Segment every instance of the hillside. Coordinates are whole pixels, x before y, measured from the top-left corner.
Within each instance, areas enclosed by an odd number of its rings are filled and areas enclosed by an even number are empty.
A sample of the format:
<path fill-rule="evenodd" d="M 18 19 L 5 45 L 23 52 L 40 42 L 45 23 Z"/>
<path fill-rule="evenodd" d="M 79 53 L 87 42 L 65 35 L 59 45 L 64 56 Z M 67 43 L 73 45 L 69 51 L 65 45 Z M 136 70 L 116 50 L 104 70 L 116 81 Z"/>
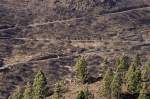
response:
<path fill-rule="evenodd" d="M 131 59 L 138 52 L 142 58 L 143 64 L 150 55 L 150 1 L 148 0 L 91 0 L 0 0 L 0 57 L 4 59 L 4 66 L 0 70 L 0 74 L 2 79 L 0 81 L 1 92 L 0 93 L 0 99 L 6 99 L 10 94 L 16 87 L 18 85 L 23 86 L 27 81 L 31 81 L 38 69 L 42 69 L 48 78 L 48 83 L 51 88 L 55 82 L 60 79 L 67 78 L 72 78 L 73 74 L 73 67 L 77 58 L 80 56 L 86 56 L 88 61 L 89 61 L 88 66 L 92 76 L 98 77 L 98 68 L 103 68 L 99 66 L 101 66 L 102 61 L 106 56 L 109 60 L 111 65 L 114 66 L 113 61 L 115 57 L 119 57 L 123 54 L 128 55 Z"/>

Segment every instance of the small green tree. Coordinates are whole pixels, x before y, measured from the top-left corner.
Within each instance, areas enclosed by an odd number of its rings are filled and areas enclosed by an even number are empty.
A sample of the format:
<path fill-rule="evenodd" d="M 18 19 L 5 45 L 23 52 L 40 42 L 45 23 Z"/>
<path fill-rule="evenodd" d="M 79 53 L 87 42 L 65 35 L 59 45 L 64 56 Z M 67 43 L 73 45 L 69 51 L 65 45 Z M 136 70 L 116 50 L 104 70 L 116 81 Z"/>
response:
<path fill-rule="evenodd" d="M 47 83 L 46 78 L 43 72 L 41 70 L 36 74 L 33 84 L 33 99 L 42 99 L 47 95 L 47 91 L 48 87 L 47 89 Z"/>
<path fill-rule="evenodd" d="M 112 96 L 118 98 L 116 99 L 120 99 L 120 97 L 122 86 L 122 82 L 121 75 L 117 72 L 114 77 L 111 84 Z"/>
<path fill-rule="evenodd" d="M 128 71 L 129 66 L 128 57 L 126 56 L 122 56 L 118 61 L 120 62 L 116 63 L 117 65 L 116 64 L 117 68 L 117 73 L 118 71 L 121 77 L 123 81 L 124 80 L 125 80 L 126 71 Z"/>
<path fill-rule="evenodd" d="M 128 70 L 129 65 L 128 61 L 128 57 L 127 56 L 123 56 L 119 59 L 118 60 L 117 64 L 116 62 L 117 70 L 120 72 L 124 72 Z"/>
<path fill-rule="evenodd" d="M 76 63 L 75 68 L 76 66 L 76 77 L 79 82 L 84 83 L 86 82 L 87 78 L 87 64 L 86 60 L 82 57 L 80 58 L 79 59 Z"/>
<path fill-rule="evenodd" d="M 133 62 L 128 71 L 125 78 L 126 79 L 126 83 L 128 91 L 132 94 L 136 93 L 140 93 L 139 92 L 141 88 L 141 79 L 142 81 L 141 77 L 142 75 L 141 74 L 141 70 L 140 69 L 141 63 L 139 55 L 135 55 L 137 56 L 135 57 Z"/>
<path fill-rule="evenodd" d="M 146 65 L 146 67 L 145 65 L 142 71 L 142 80 L 148 82 L 150 82 L 150 60 L 149 60 Z"/>
<path fill-rule="evenodd" d="M 24 93 L 23 94 L 23 98 L 21 99 L 32 99 L 32 89 L 30 84 L 29 81 L 25 87 Z"/>
<path fill-rule="evenodd" d="M 131 66 L 129 68 L 125 76 L 125 79 L 128 80 L 131 74 L 134 74 L 132 73 L 136 71 L 135 70 L 140 68 L 141 64 L 139 55 L 137 54 L 133 61 Z"/>
<path fill-rule="evenodd" d="M 138 99 L 150 99 L 150 97 L 147 95 L 148 93 L 147 87 L 145 83 L 144 83 L 141 90 L 140 89 L 140 93 Z"/>
<path fill-rule="evenodd" d="M 89 90 L 87 85 L 85 86 L 83 86 L 81 91 L 79 91 L 79 92 L 76 99 L 93 99 L 94 97 L 94 96 Z"/>
<path fill-rule="evenodd" d="M 127 88 L 130 93 L 134 94 L 135 93 L 139 93 L 139 92 L 141 88 L 141 72 L 139 68 L 137 66 L 136 70 L 131 73 L 130 74 L 127 80 L 127 84 L 128 88 Z"/>
<path fill-rule="evenodd" d="M 19 86 L 17 86 L 16 90 L 14 92 L 9 98 L 10 99 L 22 99 L 22 94 L 21 90 Z"/>
<path fill-rule="evenodd" d="M 80 91 L 79 94 L 78 94 L 76 99 L 86 99 L 86 97 L 84 91 Z"/>
<path fill-rule="evenodd" d="M 85 86 L 84 86 L 83 90 L 85 95 L 85 99 L 93 99 L 94 98 L 94 94 L 91 93 L 88 88 L 88 85 L 87 85 Z"/>
<path fill-rule="evenodd" d="M 104 77 L 100 86 L 99 91 L 100 96 L 108 97 L 110 99 L 111 97 L 111 86 L 110 86 L 113 78 L 113 74 L 112 69 L 108 68 L 108 69 Z"/>
<path fill-rule="evenodd" d="M 54 89 L 54 93 L 52 98 L 55 99 L 65 99 L 65 98 L 62 94 L 62 93 L 64 89 L 61 81 L 57 82 Z"/>

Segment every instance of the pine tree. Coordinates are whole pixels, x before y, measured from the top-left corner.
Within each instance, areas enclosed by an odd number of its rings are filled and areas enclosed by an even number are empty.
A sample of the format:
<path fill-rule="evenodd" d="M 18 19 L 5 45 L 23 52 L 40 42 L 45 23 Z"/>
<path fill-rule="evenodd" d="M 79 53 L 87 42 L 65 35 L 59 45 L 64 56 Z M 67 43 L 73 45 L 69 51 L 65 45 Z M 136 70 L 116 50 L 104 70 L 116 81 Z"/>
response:
<path fill-rule="evenodd" d="M 133 62 L 126 75 L 126 77 L 125 77 L 127 82 L 126 83 L 128 87 L 128 91 L 133 94 L 134 93 L 139 93 L 141 86 L 141 72 L 140 68 L 141 64 L 139 55 L 135 55 L 137 56 L 135 57 Z"/>
<path fill-rule="evenodd" d="M 76 68 L 76 77 L 79 82 L 84 83 L 86 82 L 87 78 L 87 64 L 86 60 L 82 57 L 80 58 L 79 59 L 76 64 L 75 66 Z"/>
<path fill-rule="evenodd" d="M 135 72 L 135 66 L 133 65 L 131 65 L 128 70 L 126 74 L 125 75 L 125 79 L 127 82 L 129 78 L 132 73 Z"/>
<path fill-rule="evenodd" d="M 134 71 L 135 73 L 135 70 L 140 68 L 141 64 L 140 58 L 138 54 L 137 54 L 135 58 L 134 59 L 133 63 L 132 64 L 129 68 L 125 76 L 125 79 L 128 80 L 130 76 Z"/>
<path fill-rule="evenodd" d="M 114 77 L 112 81 L 111 86 L 112 96 L 118 98 L 116 99 L 120 99 L 121 90 L 122 86 L 122 82 L 121 75 L 117 72 Z"/>
<path fill-rule="evenodd" d="M 22 95 L 21 90 L 19 86 L 17 86 L 16 90 L 14 92 L 9 98 L 10 99 L 22 99 Z"/>
<path fill-rule="evenodd" d="M 119 71 L 120 72 L 124 72 L 128 70 L 129 65 L 128 61 L 128 57 L 126 56 L 124 56 L 120 58 L 116 64 L 118 72 Z"/>
<path fill-rule="evenodd" d="M 111 97 L 111 86 L 110 86 L 113 78 L 113 74 L 112 70 L 108 68 L 108 69 L 104 77 L 100 86 L 99 91 L 100 96 L 108 97 L 110 99 Z"/>
<path fill-rule="evenodd" d="M 135 93 L 139 93 L 141 86 L 141 72 L 139 68 L 137 66 L 136 70 L 131 73 L 130 74 L 127 80 L 127 84 L 128 88 L 127 88 L 130 93 L 134 94 Z"/>
<path fill-rule="evenodd" d="M 46 78 L 43 72 L 41 71 L 39 71 L 35 77 L 33 84 L 33 99 L 42 99 L 46 96 L 47 92 L 47 85 L 46 87 L 47 83 Z"/>
<path fill-rule="evenodd" d="M 119 61 L 116 66 L 117 66 L 117 72 L 119 72 L 122 79 L 123 80 L 125 80 L 125 76 L 127 69 L 128 71 L 129 66 L 128 57 L 127 56 L 123 56 L 117 61 Z"/>
<path fill-rule="evenodd" d="M 81 89 L 78 94 L 76 99 L 94 99 L 94 95 L 89 91 L 87 83 L 85 86 L 84 84 L 81 88 Z"/>
<path fill-rule="evenodd" d="M 65 98 L 62 94 L 63 89 L 64 91 L 63 86 L 61 82 L 57 82 L 59 83 L 56 83 L 54 90 L 53 99 L 65 99 Z"/>
<path fill-rule="evenodd" d="M 140 89 L 140 93 L 138 99 L 150 99 L 150 97 L 147 95 L 148 93 L 147 87 L 145 83 L 144 83 L 141 90 Z"/>
<path fill-rule="evenodd" d="M 24 93 L 23 94 L 23 98 L 21 99 L 32 99 L 32 92 L 30 83 L 28 82 L 26 86 L 25 87 Z"/>

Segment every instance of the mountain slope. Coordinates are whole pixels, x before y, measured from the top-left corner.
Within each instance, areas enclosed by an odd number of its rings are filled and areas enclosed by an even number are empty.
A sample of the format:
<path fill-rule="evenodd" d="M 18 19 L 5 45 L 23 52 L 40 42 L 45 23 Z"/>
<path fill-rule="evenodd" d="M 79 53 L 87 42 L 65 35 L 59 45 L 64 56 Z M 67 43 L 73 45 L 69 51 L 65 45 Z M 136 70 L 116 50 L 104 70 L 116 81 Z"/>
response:
<path fill-rule="evenodd" d="M 0 81 L 1 90 L 0 95 L 2 99 L 6 99 L 13 90 L 15 89 L 16 85 L 24 85 L 28 81 L 32 82 L 31 78 L 32 79 L 37 70 L 42 69 L 46 74 L 48 78 L 48 82 L 51 87 L 58 79 L 62 79 L 64 77 L 71 78 L 73 74 L 73 68 L 75 61 L 77 57 L 83 55 L 87 56 L 89 61 L 88 66 L 91 71 L 91 75 L 96 76 L 97 78 L 98 69 L 104 57 L 108 57 L 110 61 L 117 57 L 122 55 L 123 53 L 132 57 L 137 53 L 141 55 L 143 62 L 146 61 L 145 58 L 149 57 L 150 53 L 150 6 L 150 0 L 106 0 L 105 2 L 101 2 L 104 0 L 20 0 L 0 0 L 0 57 L 4 58 L 5 65 L 10 67 L 5 69 L 0 70 L 0 74 L 2 78 Z M 115 64 L 111 63 L 112 67 Z"/>

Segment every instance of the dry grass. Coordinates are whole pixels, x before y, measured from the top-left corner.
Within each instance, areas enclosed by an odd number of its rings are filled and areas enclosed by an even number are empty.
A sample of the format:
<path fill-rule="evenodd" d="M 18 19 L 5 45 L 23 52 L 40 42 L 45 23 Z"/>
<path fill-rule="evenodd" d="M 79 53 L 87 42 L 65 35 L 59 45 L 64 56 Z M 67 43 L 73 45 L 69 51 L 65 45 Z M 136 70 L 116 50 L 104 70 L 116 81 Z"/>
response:
<path fill-rule="evenodd" d="M 30 60 L 31 58 L 32 60 L 32 56 L 23 54 L 17 54 L 12 57 L 7 58 L 7 60 L 5 60 L 5 64 L 11 64 L 24 62 L 24 63 Z"/>
<path fill-rule="evenodd" d="M 68 85 L 68 88 L 66 93 L 64 93 L 65 99 L 76 99 L 78 92 L 83 88 L 81 87 L 85 85 L 74 84 L 76 83 L 72 83 Z M 98 91 L 99 87 L 98 87 L 100 83 L 99 81 L 88 85 L 88 88 L 91 93 L 94 94 L 94 99 L 107 99 L 105 97 L 101 97 L 98 95 Z M 45 99 L 52 99 L 52 97 L 48 97 Z"/>

